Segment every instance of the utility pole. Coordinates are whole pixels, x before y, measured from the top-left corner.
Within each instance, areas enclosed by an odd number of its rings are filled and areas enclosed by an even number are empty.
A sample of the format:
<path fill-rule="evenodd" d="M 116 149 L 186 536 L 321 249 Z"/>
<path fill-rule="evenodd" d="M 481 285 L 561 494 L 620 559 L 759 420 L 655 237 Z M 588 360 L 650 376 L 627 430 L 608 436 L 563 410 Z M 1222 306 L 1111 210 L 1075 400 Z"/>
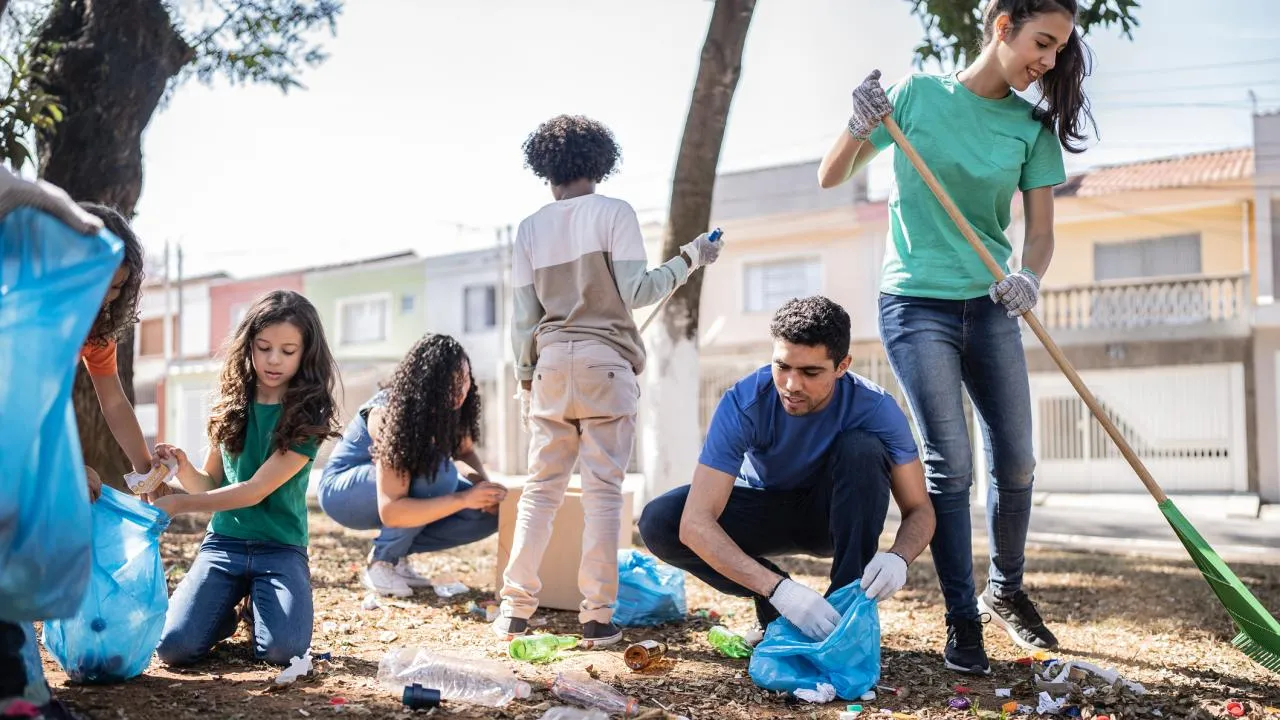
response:
<path fill-rule="evenodd" d="M 173 358 L 173 327 L 172 322 L 173 312 L 171 295 L 172 291 L 171 270 L 171 248 L 170 241 L 166 239 L 164 249 L 164 276 L 163 289 L 165 301 L 164 306 L 164 314 L 162 322 L 162 331 L 163 355 L 167 367 Z"/>
<path fill-rule="evenodd" d="M 510 226 L 507 225 L 505 240 L 503 227 L 495 228 L 498 264 L 497 273 L 497 295 L 498 333 L 496 353 L 498 367 L 495 385 L 499 411 L 499 464 L 502 472 L 511 475 L 517 461 L 515 455 L 518 449 L 519 408 L 513 401 L 514 391 L 513 375 L 507 361 L 507 338 L 509 334 L 509 321 L 508 306 L 510 294 L 509 270 L 510 266 Z"/>
<path fill-rule="evenodd" d="M 184 282 L 183 269 L 183 249 L 180 241 L 178 242 L 176 252 L 177 258 L 177 310 L 176 319 L 166 318 L 166 322 L 174 322 L 175 352 L 176 359 L 180 363 L 183 357 L 182 345 L 183 307 L 183 286 Z"/>

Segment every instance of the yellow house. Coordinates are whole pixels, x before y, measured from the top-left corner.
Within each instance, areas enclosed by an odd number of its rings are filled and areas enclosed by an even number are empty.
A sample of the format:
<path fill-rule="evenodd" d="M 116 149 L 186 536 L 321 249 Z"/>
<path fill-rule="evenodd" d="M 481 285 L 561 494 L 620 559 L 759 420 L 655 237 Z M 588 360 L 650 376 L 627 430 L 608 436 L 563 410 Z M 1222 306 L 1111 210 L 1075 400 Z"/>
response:
<path fill-rule="evenodd" d="M 1280 500 L 1277 448 L 1277 367 L 1280 363 L 1280 317 L 1267 321 L 1275 274 L 1271 272 L 1272 204 L 1254 181 L 1254 151 L 1244 148 L 1103 167 L 1072 177 L 1055 191 L 1055 256 L 1042 287 L 1038 316 L 1158 481 L 1171 493 L 1239 494 L 1247 501 Z M 748 371 L 769 361 L 769 316 L 786 298 L 821 293 L 843 304 L 852 314 L 854 369 L 901 397 L 885 361 L 877 329 L 876 296 L 887 227 L 886 204 L 866 198 L 865 179 L 832 191 L 817 189 L 816 161 L 719 176 L 712 222 L 724 228 L 728 251 L 705 273 L 699 321 L 704 428 L 723 390 Z M 1137 478 L 1032 333 L 1024 332 L 1032 388 L 1039 490 L 1049 492 L 1142 492 Z M 1014 200 L 1015 264 L 1022 234 L 1019 197 Z M 646 227 L 655 259 L 661 227 Z"/>

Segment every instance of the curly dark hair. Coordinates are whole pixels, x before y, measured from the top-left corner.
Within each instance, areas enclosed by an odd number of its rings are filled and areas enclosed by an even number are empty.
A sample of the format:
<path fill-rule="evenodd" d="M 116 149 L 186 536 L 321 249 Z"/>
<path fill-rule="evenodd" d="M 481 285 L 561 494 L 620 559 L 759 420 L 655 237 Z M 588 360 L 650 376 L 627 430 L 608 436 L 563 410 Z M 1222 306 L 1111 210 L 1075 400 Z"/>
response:
<path fill-rule="evenodd" d="M 554 186 L 562 186 L 579 179 L 586 179 L 597 184 L 612 175 L 621 159 L 621 151 L 611 131 L 600 122 L 581 116 L 560 115 L 543 123 L 527 138 L 522 147 L 525 158 L 525 167 Z"/>
<path fill-rule="evenodd" d="M 794 298 L 784 303 L 776 312 L 771 322 L 770 329 L 772 337 L 794 344 L 809 346 L 825 346 L 829 357 L 837 366 L 848 355 L 851 341 L 851 323 L 849 314 L 838 304 L 823 296 L 811 296 L 804 298 Z"/>
<path fill-rule="evenodd" d="M 80 207 L 102 220 L 105 228 L 122 241 L 124 246 L 124 256 L 120 267 L 127 268 L 128 274 L 116 298 L 102 306 L 88 334 L 87 344 L 103 348 L 111 341 L 121 340 L 129 328 L 137 324 L 139 320 L 138 309 L 141 285 L 144 278 L 144 253 L 140 242 L 125 218 L 118 210 L 110 206 L 89 202 L 79 202 Z"/>
<path fill-rule="evenodd" d="M 227 346 L 219 383 L 219 397 L 212 409 L 207 432 L 212 445 L 236 456 L 243 450 L 249 415 L 256 393 L 256 377 L 252 362 L 253 339 L 266 327 L 286 322 L 296 327 L 303 336 L 302 356 L 297 373 L 290 381 L 282 400 L 282 413 L 273 435 L 273 445 L 278 453 L 313 439 L 321 441 L 338 435 L 337 408 L 334 393 L 338 370 L 325 338 L 322 325 L 315 307 L 302 295 L 293 291 L 275 290 L 259 298 L 247 312 Z"/>
<path fill-rule="evenodd" d="M 466 397 L 460 408 L 455 409 L 460 371 L 464 362 L 470 367 L 468 355 L 457 340 L 448 335 L 429 333 L 415 343 L 398 365 L 389 381 L 383 385 L 389 396 L 382 425 L 374 444 L 374 457 L 409 475 L 434 481 L 439 467 L 456 453 L 465 437 L 477 442 L 480 435 L 481 398 L 472 373 L 462 380 L 466 385 Z"/>

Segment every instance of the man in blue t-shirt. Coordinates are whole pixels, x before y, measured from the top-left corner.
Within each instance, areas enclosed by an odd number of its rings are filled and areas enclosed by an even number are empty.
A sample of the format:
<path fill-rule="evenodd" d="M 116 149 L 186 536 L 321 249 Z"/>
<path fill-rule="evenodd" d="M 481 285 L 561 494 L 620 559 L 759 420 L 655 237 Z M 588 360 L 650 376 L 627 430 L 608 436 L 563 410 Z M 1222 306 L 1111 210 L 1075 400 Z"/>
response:
<path fill-rule="evenodd" d="M 789 300 L 775 313 L 770 330 L 774 341 L 773 362 L 740 380 L 723 395 L 713 418 L 691 484 L 673 490 L 648 503 L 639 526 L 645 545 L 659 558 L 690 573 L 724 593 L 754 598 L 761 630 L 781 614 L 816 641 L 828 637 L 841 617 L 823 595 L 795 581 L 765 557 L 798 552 L 833 558 L 828 594 L 861 578 L 865 593 L 880 602 L 905 585 L 908 564 L 928 545 L 934 530 L 934 516 L 914 438 L 904 413 L 883 389 L 849 372 L 850 319 L 844 308 L 822 296 Z M 877 552 L 891 492 L 902 513 L 902 523 L 888 552 Z"/>

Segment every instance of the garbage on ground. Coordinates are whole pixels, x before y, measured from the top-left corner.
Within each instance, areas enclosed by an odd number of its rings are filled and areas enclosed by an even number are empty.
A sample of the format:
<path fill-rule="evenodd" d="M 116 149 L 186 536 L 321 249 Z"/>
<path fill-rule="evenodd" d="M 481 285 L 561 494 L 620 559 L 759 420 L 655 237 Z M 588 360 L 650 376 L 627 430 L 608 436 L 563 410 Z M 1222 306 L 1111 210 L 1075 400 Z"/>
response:
<path fill-rule="evenodd" d="M 826 683 L 818 683 L 815 688 L 811 689 L 802 688 L 792 691 L 796 698 L 806 702 L 818 704 L 824 704 L 833 701 L 836 697 L 836 691 L 833 685 Z"/>
<path fill-rule="evenodd" d="M 1114 685 L 1119 679 L 1131 691 L 1138 696 L 1146 693 L 1145 687 L 1140 684 L 1123 679 L 1118 672 L 1112 669 L 1105 669 L 1088 662 L 1076 660 L 1072 660 L 1062 665 L 1062 669 L 1050 682 L 1059 683 L 1066 681 L 1074 675 L 1073 682 L 1078 683 L 1087 682 L 1089 673 L 1103 679 L 1108 685 Z"/>
<path fill-rule="evenodd" d="M 875 685 L 880 676 L 880 623 L 875 601 L 865 595 L 859 582 L 855 581 L 834 591 L 827 599 L 841 617 L 835 628 L 824 640 L 817 642 L 803 635 L 793 623 L 782 617 L 769 624 L 764 640 L 754 649 L 748 668 L 752 680 L 761 688 L 776 691 L 793 691 L 797 688 L 813 687 L 818 683 L 827 683 L 835 686 L 837 697 L 850 701 L 858 699 Z"/>
<path fill-rule="evenodd" d="M 957 685 L 952 688 L 958 694 L 969 694 L 971 691 L 971 689 L 965 686 Z"/>
<path fill-rule="evenodd" d="M 1001 707 L 1002 711 L 1007 714 L 1012 714 L 1017 712 L 1019 708 L 1019 704 L 1015 701 L 1010 701 L 1005 703 Z"/>
<path fill-rule="evenodd" d="M 733 632 L 721 625 L 715 625 L 708 632 L 707 639 L 710 644 L 727 657 L 734 658 L 744 658 L 753 655 L 753 648 L 748 645 L 743 637 Z"/>
<path fill-rule="evenodd" d="M 617 557 L 619 578 L 617 598 L 612 620 L 622 627 L 651 626 L 683 620 L 687 613 L 685 596 L 684 571 L 660 562 L 654 556 L 629 548 L 618 550 Z"/>
<path fill-rule="evenodd" d="M 630 669 L 638 671 L 650 666 L 665 655 L 668 649 L 667 644 L 654 640 L 645 640 L 629 645 L 624 652 L 624 661 Z"/>
<path fill-rule="evenodd" d="M 861 715 L 861 706 L 850 706 L 846 710 L 838 711 L 837 716 L 837 720 L 857 720 Z M 852 707 L 858 707 L 858 710 L 853 710 Z"/>
<path fill-rule="evenodd" d="M 948 708 L 959 710 L 968 710 L 971 706 L 971 702 L 966 696 L 954 696 L 948 700 Z"/>
<path fill-rule="evenodd" d="M 439 576 L 431 580 L 434 591 L 438 597 L 445 598 L 449 598 L 469 592 L 469 587 L 462 583 L 452 576 Z"/>
<path fill-rule="evenodd" d="M 380 606 L 376 593 L 368 593 L 364 598 L 361 605 L 362 609 L 369 611 L 378 610 Z"/>
<path fill-rule="evenodd" d="M 867 702 L 873 701 L 877 698 L 875 690 L 869 690 L 861 695 L 859 698 L 860 701 Z"/>
<path fill-rule="evenodd" d="M 1230 701 L 1226 703 L 1225 708 L 1228 714 L 1234 717 L 1242 717 L 1245 713 L 1245 708 L 1239 701 Z"/>
<path fill-rule="evenodd" d="M 1041 691 L 1038 696 L 1039 700 L 1035 711 L 1040 714 L 1056 714 L 1060 712 L 1065 704 L 1067 698 L 1052 698 L 1048 692 Z"/>
<path fill-rule="evenodd" d="M 596 708 L 612 714 L 622 714 L 625 718 L 637 714 L 640 705 L 635 698 L 626 696 L 607 684 L 592 678 L 584 673 L 561 673 L 556 676 L 551 688 L 552 694 L 563 700 L 589 708 Z"/>
<path fill-rule="evenodd" d="M 556 659 L 560 650 L 575 647 L 579 642 L 578 637 L 567 635 L 539 634 L 516 637 L 511 640 L 508 647 L 508 653 L 511 658 L 528 662 L 537 663 L 551 662 Z"/>
<path fill-rule="evenodd" d="M 76 612 L 72 616 L 45 622 L 43 634 L 44 644 L 73 683 L 107 683 L 122 682 L 143 674 L 160 640 L 168 607 L 168 594 L 158 539 L 171 520 L 164 512 L 114 488 L 104 487 L 101 495 L 91 508 L 92 531 L 91 570 L 88 587 Z"/>
<path fill-rule="evenodd" d="M 425 688 L 418 683 L 405 687 L 402 696 L 402 704 L 411 709 L 428 709 L 438 707 L 441 702 L 441 694 L 437 689 Z"/>
<path fill-rule="evenodd" d="M 764 633 L 763 629 L 757 627 L 753 627 L 741 635 L 744 641 L 749 646 L 754 648 L 763 639 Z"/>
<path fill-rule="evenodd" d="M 309 650 L 300 657 L 295 656 L 291 658 L 289 666 L 278 674 L 274 681 L 274 685 L 281 686 L 291 684 L 299 678 L 309 674 L 313 669 L 311 656 Z"/>
<path fill-rule="evenodd" d="M 1011 688 L 998 688 L 994 690 L 995 697 L 1011 697 Z"/>
<path fill-rule="evenodd" d="M 438 690 L 442 700 L 465 702 L 500 708 L 516 698 L 527 698 L 533 693 L 529 684 L 518 679 L 511 670 L 501 663 L 493 661 L 448 656 L 418 648 L 400 648 L 387 651 L 379 664 L 378 681 L 386 689 L 399 694 L 406 688 L 414 684 Z"/>
<path fill-rule="evenodd" d="M 609 720 L 609 716 L 601 710 L 590 708 L 582 708 L 562 706 L 551 707 L 539 720 Z"/>
<path fill-rule="evenodd" d="M 876 685 L 876 690 L 883 693 L 902 698 L 906 697 L 908 693 L 908 689 L 905 687 L 893 687 L 882 685 Z"/>

